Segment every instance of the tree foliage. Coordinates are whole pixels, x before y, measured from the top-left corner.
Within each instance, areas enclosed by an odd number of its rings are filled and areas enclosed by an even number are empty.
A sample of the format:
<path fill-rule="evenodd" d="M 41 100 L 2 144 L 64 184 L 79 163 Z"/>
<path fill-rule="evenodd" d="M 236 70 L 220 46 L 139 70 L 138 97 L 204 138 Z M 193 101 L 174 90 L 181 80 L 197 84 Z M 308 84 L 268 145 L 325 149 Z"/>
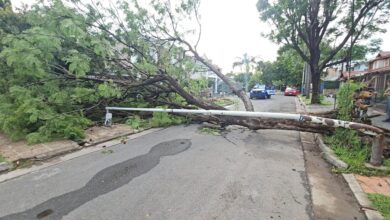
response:
<path fill-rule="evenodd" d="M 281 47 L 278 51 L 278 55 L 276 61 L 272 62 L 258 62 L 258 68 L 261 72 L 260 78 L 262 83 L 270 85 L 273 84 L 280 84 L 291 85 L 295 86 L 300 84 L 302 79 L 303 62 L 299 55 L 293 50 L 286 47 Z"/>
<path fill-rule="evenodd" d="M 180 21 L 189 20 L 196 13 L 200 3 L 195 0 L 184 0 L 174 5 L 167 1 L 157 1 L 151 0 L 149 5 L 144 5 L 136 1 L 119 1 L 115 4 L 89 3 L 77 0 L 52 0 L 37 3 L 29 10 L 16 13 L 9 9 L 8 2 L 1 8 L 0 45 L 0 130 L 11 136 L 14 140 L 25 138 L 31 143 L 46 141 L 58 138 L 67 138 L 75 140 L 83 138 L 85 128 L 96 122 L 101 122 L 104 115 L 104 106 L 109 105 L 144 107 L 164 105 L 176 107 L 189 107 L 193 105 L 207 109 L 222 107 L 205 102 L 198 97 L 200 90 L 207 86 L 207 82 L 190 80 L 188 75 L 196 65 L 196 60 L 201 60 L 206 67 L 213 69 L 213 65 L 196 53 L 197 41 L 190 43 L 183 38 L 196 35 L 193 30 L 181 29 Z M 197 19 L 195 23 L 200 24 Z"/>

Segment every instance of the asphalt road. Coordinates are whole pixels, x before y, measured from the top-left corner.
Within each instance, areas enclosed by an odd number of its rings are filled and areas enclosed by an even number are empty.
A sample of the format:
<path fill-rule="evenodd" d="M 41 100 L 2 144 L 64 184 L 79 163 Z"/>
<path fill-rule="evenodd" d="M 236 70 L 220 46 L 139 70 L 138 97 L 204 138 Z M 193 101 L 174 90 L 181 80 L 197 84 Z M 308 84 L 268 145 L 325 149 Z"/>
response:
<path fill-rule="evenodd" d="M 79 157 L 0 183 L 0 219 L 297 219 L 301 220 L 313 218 L 302 148 L 299 138 L 298 132 L 267 130 L 254 132 L 239 128 L 233 128 L 219 136 L 200 133 L 197 125 L 171 127 L 141 136 L 128 142 Z M 253 100 L 256 111 L 295 112 L 294 97 L 273 96 L 271 100 Z"/>

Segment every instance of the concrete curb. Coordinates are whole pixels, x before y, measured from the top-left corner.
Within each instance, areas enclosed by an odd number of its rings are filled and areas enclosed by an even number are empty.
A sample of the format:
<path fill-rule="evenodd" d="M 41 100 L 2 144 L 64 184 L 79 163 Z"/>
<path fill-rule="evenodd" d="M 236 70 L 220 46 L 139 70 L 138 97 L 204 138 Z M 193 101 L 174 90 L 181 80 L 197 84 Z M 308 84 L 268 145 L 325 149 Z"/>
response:
<path fill-rule="evenodd" d="M 105 139 L 101 139 L 101 140 L 90 143 L 86 143 L 83 147 L 83 148 L 93 146 L 95 146 L 99 144 L 114 140 L 115 139 L 117 139 L 123 137 L 127 137 L 127 136 L 139 133 L 143 131 L 151 129 L 152 128 L 147 128 L 149 129 L 140 129 L 136 130 L 138 129 L 131 131 L 133 132 L 130 132 L 115 136 L 106 138 Z"/>
<path fill-rule="evenodd" d="M 346 169 L 348 168 L 348 165 L 346 163 L 339 159 L 337 157 L 334 153 L 334 151 L 323 142 L 322 137 L 320 134 L 314 134 L 315 140 L 317 144 L 320 148 L 322 152 L 321 155 L 325 160 L 337 168 Z"/>
<path fill-rule="evenodd" d="M 359 204 L 367 219 L 370 220 L 383 220 L 384 218 L 373 206 L 367 195 L 362 189 L 360 185 L 353 174 L 342 174 L 343 178 L 344 178 Z"/>
<path fill-rule="evenodd" d="M 22 159 L 25 160 L 29 160 L 40 161 L 48 159 L 65 154 L 79 150 L 83 148 L 82 146 L 74 145 L 69 145 L 63 148 L 57 149 L 41 154 L 35 156 L 31 158 Z"/>

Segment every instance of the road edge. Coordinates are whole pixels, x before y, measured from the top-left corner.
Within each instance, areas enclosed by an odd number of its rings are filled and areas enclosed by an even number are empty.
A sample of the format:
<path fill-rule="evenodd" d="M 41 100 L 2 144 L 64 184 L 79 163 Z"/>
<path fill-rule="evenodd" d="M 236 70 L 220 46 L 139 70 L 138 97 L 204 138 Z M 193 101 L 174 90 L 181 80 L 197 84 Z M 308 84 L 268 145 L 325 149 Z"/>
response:
<path fill-rule="evenodd" d="M 338 168 L 342 169 L 346 169 L 348 168 L 348 164 L 338 158 L 337 157 L 332 149 L 325 144 L 322 138 L 322 135 L 318 134 L 314 134 L 316 144 L 318 145 L 322 152 L 321 155 L 327 162 Z"/>
<path fill-rule="evenodd" d="M 38 171 L 45 168 L 59 164 L 63 162 L 71 160 L 91 153 L 95 152 L 121 144 L 123 140 L 119 140 L 114 138 L 105 142 L 96 143 L 96 144 L 71 152 L 64 153 L 60 155 L 54 156 L 45 160 L 43 164 L 35 164 L 30 167 L 17 169 L 1 174 L 0 175 L 0 183 L 5 182 L 18 177 L 34 172 Z M 137 133 L 133 133 L 129 135 L 125 136 L 127 140 L 132 140 L 142 136 L 147 135 L 164 129 L 166 128 L 151 128 Z M 123 135 L 119 136 L 123 138 Z"/>

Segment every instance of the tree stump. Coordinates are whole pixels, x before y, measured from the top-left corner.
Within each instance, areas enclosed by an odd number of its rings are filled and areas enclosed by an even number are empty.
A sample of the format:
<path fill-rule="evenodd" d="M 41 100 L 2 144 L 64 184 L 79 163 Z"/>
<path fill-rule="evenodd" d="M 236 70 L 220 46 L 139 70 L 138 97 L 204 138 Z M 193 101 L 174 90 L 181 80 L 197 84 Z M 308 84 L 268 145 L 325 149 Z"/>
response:
<path fill-rule="evenodd" d="M 382 158 L 385 141 L 384 140 L 384 135 L 382 134 L 378 135 L 373 139 L 373 141 L 371 151 L 371 153 L 370 164 L 374 166 L 378 166 L 382 165 L 383 160 Z"/>

